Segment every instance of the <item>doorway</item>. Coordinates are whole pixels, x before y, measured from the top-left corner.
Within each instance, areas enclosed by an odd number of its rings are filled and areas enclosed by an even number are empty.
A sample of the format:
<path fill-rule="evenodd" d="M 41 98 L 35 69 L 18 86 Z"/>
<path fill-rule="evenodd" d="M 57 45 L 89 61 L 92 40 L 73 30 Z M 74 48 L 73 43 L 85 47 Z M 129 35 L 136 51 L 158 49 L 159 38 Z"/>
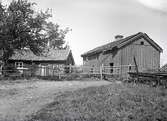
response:
<path fill-rule="evenodd" d="M 113 70 L 114 63 L 110 63 L 110 73 L 113 73 L 114 69 Z"/>

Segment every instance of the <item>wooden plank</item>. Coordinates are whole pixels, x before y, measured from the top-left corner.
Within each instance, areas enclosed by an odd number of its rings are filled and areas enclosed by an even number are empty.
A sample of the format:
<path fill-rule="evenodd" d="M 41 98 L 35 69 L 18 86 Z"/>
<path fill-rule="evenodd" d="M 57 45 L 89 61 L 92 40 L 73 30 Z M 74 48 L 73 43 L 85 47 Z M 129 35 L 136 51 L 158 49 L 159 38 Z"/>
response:
<path fill-rule="evenodd" d="M 138 75 L 139 73 L 137 64 L 135 56 L 134 57 L 134 61 L 136 69 L 137 77 L 137 81 L 139 81 L 139 76 Z"/>

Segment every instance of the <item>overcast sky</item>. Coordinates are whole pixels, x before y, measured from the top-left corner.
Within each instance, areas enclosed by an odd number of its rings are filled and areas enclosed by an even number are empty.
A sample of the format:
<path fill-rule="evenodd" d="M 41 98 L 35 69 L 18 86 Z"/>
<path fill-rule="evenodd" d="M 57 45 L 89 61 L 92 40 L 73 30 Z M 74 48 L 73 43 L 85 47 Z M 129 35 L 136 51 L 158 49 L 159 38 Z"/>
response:
<path fill-rule="evenodd" d="M 164 51 L 161 55 L 161 65 L 167 62 L 167 4 L 167 0 L 32 0 L 37 3 L 37 7 L 44 10 L 48 8 L 52 9 L 53 16 L 52 21 L 59 24 L 63 27 L 68 27 L 72 29 L 72 31 L 68 33 L 66 39 L 71 47 L 74 57 L 76 64 L 82 64 L 82 59 L 80 55 L 85 52 L 98 46 L 105 44 L 109 42 L 114 41 L 114 36 L 118 34 L 124 35 L 125 37 L 134 34 L 138 32 L 144 32 L 148 34 L 152 39 L 162 47 Z M 1 0 L 5 3 L 10 0 Z"/>

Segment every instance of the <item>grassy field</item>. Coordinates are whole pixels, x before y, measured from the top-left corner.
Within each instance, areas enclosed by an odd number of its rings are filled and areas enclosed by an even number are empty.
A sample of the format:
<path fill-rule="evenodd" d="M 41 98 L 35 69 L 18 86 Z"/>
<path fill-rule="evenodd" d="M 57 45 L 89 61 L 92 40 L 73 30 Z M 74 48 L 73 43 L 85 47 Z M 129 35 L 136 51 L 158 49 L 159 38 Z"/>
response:
<path fill-rule="evenodd" d="M 69 91 L 62 94 L 58 96 L 55 96 L 54 102 L 48 105 L 39 111 L 34 115 L 33 115 L 29 121 L 167 121 L 167 89 L 149 87 L 145 85 L 136 85 L 120 83 L 113 83 L 110 85 L 98 87 L 89 87 L 85 89 L 81 89 L 76 91 Z"/>
<path fill-rule="evenodd" d="M 74 81 L 76 80 L 70 81 L 50 81 L 42 80 L 34 78 L 34 79 L 25 80 L 19 79 L 21 80 L 1 80 L 0 83 L 0 121 L 25 121 L 29 119 L 29 117 L 37 112 L 47 105 L 53 102 L 55 97 L 62 94 L 67 91 L 72 91 L 85 88 L 92 87 L 92 86 L 96 87 L 104 85 L 109 85 L 111 82 L 86 79 L 83 81 Z"/>

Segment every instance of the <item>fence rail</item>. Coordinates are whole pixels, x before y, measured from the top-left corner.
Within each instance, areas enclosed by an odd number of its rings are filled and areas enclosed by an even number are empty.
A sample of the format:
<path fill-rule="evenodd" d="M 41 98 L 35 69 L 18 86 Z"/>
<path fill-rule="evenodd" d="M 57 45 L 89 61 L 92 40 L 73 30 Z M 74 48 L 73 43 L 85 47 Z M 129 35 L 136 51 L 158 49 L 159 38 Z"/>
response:
<path fill-rule="evenodd" d="M 64 65 L 63 65 L 59 66 L 38 66 L 20 67 L 12 69 L 11 70 L 12 66 L 10 69 L 1 69 L 0 72 L 1 75 L 5 74 L 9 76 L 44 76 L 56 76 L 60 78 L 68 74 L 77 74 L 81 76 L 83 75 L 96 76 L 100 77 L 101 79 L 105 76 L 120 76 L 127 75 L 129 71 L 130 72 L 134 72 L 135 70 L 135 66 L 133 65 L 128 65 L 114 66 L 112 67 L 108 66 L 104 66 L 102 65 L 97 67 L 83 66 Z"/>

